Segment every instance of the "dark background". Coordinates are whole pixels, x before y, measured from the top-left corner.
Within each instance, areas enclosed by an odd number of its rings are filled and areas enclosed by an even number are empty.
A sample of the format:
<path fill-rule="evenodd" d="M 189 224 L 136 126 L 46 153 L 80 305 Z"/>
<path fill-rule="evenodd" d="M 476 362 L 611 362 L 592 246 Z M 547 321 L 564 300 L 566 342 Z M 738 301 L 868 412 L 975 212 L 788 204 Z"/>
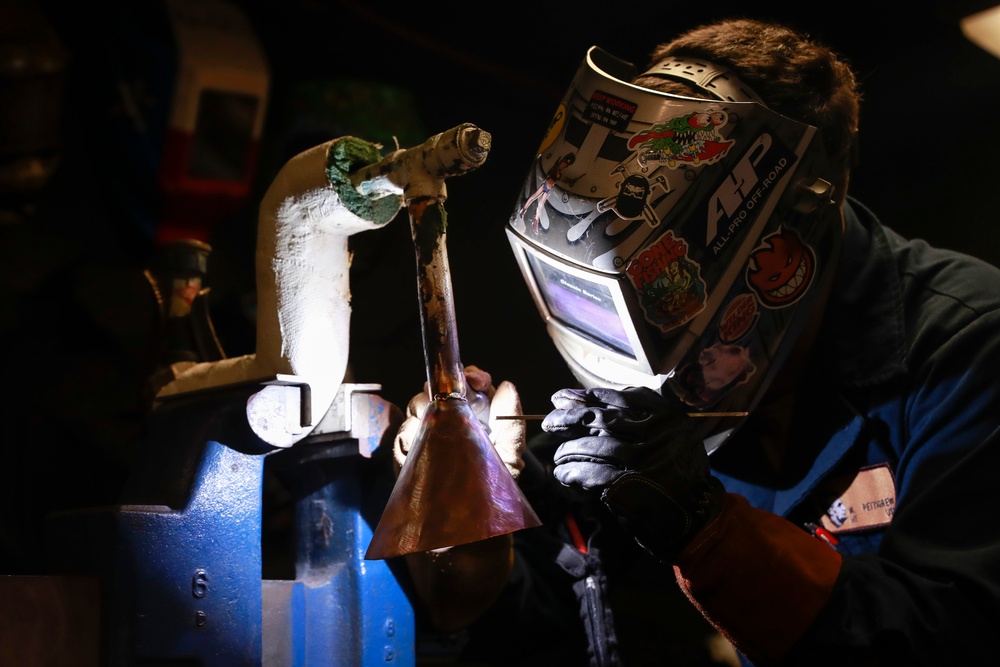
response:
<path fill-rule="evenodd" d="M 573 382 L 544 331 L 511 254 L 503 229 L 529 164 L 559 99 L 588 47 L 596 44 L 640 66 L 655 43 L 703 22 L 742 14 L 789 23 L 831 46 L 855 65 L 863 93 L 859 165 L 851 189 L 896 230 L 1000 264 L 1000 235 L 997 231 L 1000 61 L 963 38 L 957 20 L 990 4 L 982 2 L 935 2 L 922 11 L 913 3 L 765 3 L 658 3 L 416 3 L 391 9 L 388 3 L 284 1 L 241 3 L 259 36 L 271 68 L 271 95 L 253 197 L 237 212 L 212 222 L 208 285 L 213 319 L 226 354 L 236 356 L 254 352 L 254 251 L 257 201 L 281 165 L 298 150 L 347 133 L 391 147 L 391 136 L 424 138 L 462 123 L 473 122 L 493 135 L 491 156 L 479 170 L 448 182 L 448 245 L 462 358 L 518 385 L 526 412 L 545 412 L 550 393 Z M 42 191 L 4 199 L 0 230 L 0 356 L 4 371 L 0 410 L 0 574 L 37 571 L 38 525 L 51 510 L 114 503 L 129 469 L 147 407 L 142 388 L 155 360 L 156 312 L 144 271 L 158 254 L 148 223 L 152 201 L 142 199 L 152 183 L 142 164 L 132 164 L 110 130 L 115 118 L 115 84 L 130 40 L 143 39 L 123 8 L 136 3 L 91 3 L 39 3 L 70 55 L 62 101 L 61 165 Z M 381 383 L 385 397 L 403 407 L 425 380 L 413 248 L 405 213 L 383 229 L 353 237 L 351 367 L 354 381 Z M 328 125 L 304 131 L 297 89 L 310 82 L 390 93 L 358 96 L 358 102 L 327 117 Z"/>

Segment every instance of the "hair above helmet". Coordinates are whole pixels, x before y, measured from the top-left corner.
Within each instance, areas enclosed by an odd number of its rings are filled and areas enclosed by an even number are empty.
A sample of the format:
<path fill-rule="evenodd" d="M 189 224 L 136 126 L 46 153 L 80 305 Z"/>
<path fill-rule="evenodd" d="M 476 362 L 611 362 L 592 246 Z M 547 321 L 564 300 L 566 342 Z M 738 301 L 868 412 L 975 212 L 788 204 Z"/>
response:
<path fill-rule="evenodd" d="M 750 411 L 756 404 L 805 321 L 820 278 L 833 268 L 828 261 L 840 232 L 839 207 L 833 205 L 829 184 L 834 180 L 815 129 L 768 110 L 732 73 L 699 60 L 670 59 L 647 74 L 678 77 L 719 98 L 703 99 L 663 93 L 631 84 L 636 72 L 630 64 L 592 46 L 559 107 L 518 197 L 507 231 L 524 276 L 556 347 L 583 386 L 648 386 L 675 397 L 691 411 Z M 730 431 L 733 421 L 701 420 L 706 437 Z"/>

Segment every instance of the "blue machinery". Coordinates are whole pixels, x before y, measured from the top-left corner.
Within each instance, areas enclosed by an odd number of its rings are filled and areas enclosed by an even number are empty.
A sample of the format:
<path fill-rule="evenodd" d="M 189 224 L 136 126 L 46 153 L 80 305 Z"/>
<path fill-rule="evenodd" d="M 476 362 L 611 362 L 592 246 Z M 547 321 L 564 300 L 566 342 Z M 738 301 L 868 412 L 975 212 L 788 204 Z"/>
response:
<path fill-rule="evenodd" d="M 376 146 L 347 136 L 296 155 L 279 173 L 261 203 L 257 252 L 258 331 L 255 355 L 178 366 L 160 390 L 119 505 L 62 513 L 46 523 L 51 576 L 0 578 L 0 664 L 96 667 L 297 666 L 408 667 L 415 664 L 415 620 L 402 559 L 365 560 L 365 554 L 393 486 L 391 443 L 403 417 L 399 408 L 378 397 L 379 386 L 344 383 L 348 349 L 349 300 L 347 236 L 388 223 L 410 197 L 429 196 L 444 202 L 443 178 L 479 167 L 489 149 L 489 135 L 468 123 L 431 138 L 420 146 L 381 157 Z M 265 462 L 293 494 L 295 509 L 294 579 L 262 580 L 262 521 Z"/>
<path fill-rule="evenodd" d="M 406 666 L 414 664 L 414 620 L 400 561 L 364 561 L 364 554 L 392 483 L 384 456 L 402 416 L 397 408 L 372 393 L 378 386 L 344 384 L 329 412 L 308 437 L 287 450 L 275 450 L 255 436 L 242 417 L 248 397 L 260 387 L 249 386 L 178 398 L 164 404 L 150 418 L 148 440 L 119 507 L 60 517 L 50 526 L 68 546 L 59 552 L 78 556 L 82 545 L 91 545 L 89 559 L 104 585 L 103 640 L 108 665 L 303 666 L 309 665 Z M 295 579 L 261 580 L 262 489 L 265 456 L 295 494 Z M 81 561 L 75 558 L 63 571 L 79 571 Z"/>

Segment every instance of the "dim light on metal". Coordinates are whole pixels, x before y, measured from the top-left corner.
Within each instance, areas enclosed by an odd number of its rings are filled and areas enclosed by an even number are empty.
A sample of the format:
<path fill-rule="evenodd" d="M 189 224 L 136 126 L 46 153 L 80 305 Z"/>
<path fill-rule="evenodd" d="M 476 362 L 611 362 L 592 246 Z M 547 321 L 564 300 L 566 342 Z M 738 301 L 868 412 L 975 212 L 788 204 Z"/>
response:
<path fill-rule="evenodd" d="M 996 57 L 1000 58 L 1000 5 L 967 16 L 960 20 L 960 27 L 963 34 L 971 41 Z"/>

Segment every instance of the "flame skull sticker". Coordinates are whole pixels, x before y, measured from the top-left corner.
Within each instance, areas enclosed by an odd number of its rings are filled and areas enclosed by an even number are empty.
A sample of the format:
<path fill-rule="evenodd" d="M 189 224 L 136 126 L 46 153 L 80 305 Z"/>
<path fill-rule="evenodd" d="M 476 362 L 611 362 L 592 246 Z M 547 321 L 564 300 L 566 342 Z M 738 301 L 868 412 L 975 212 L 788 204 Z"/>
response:
<path fill-rule="evenodd" d="M 759 246 L 753 250 L 747 265 L 746 278 L 748 284 L 755 292 L 762 305 L 771 308 L 783 308 L 796 302 L 808 291 L 816 271 L 816 252 L 808 245 L 804 243 L 798 233 L 780 227 L 776 232 L 764 238 Z"/>

